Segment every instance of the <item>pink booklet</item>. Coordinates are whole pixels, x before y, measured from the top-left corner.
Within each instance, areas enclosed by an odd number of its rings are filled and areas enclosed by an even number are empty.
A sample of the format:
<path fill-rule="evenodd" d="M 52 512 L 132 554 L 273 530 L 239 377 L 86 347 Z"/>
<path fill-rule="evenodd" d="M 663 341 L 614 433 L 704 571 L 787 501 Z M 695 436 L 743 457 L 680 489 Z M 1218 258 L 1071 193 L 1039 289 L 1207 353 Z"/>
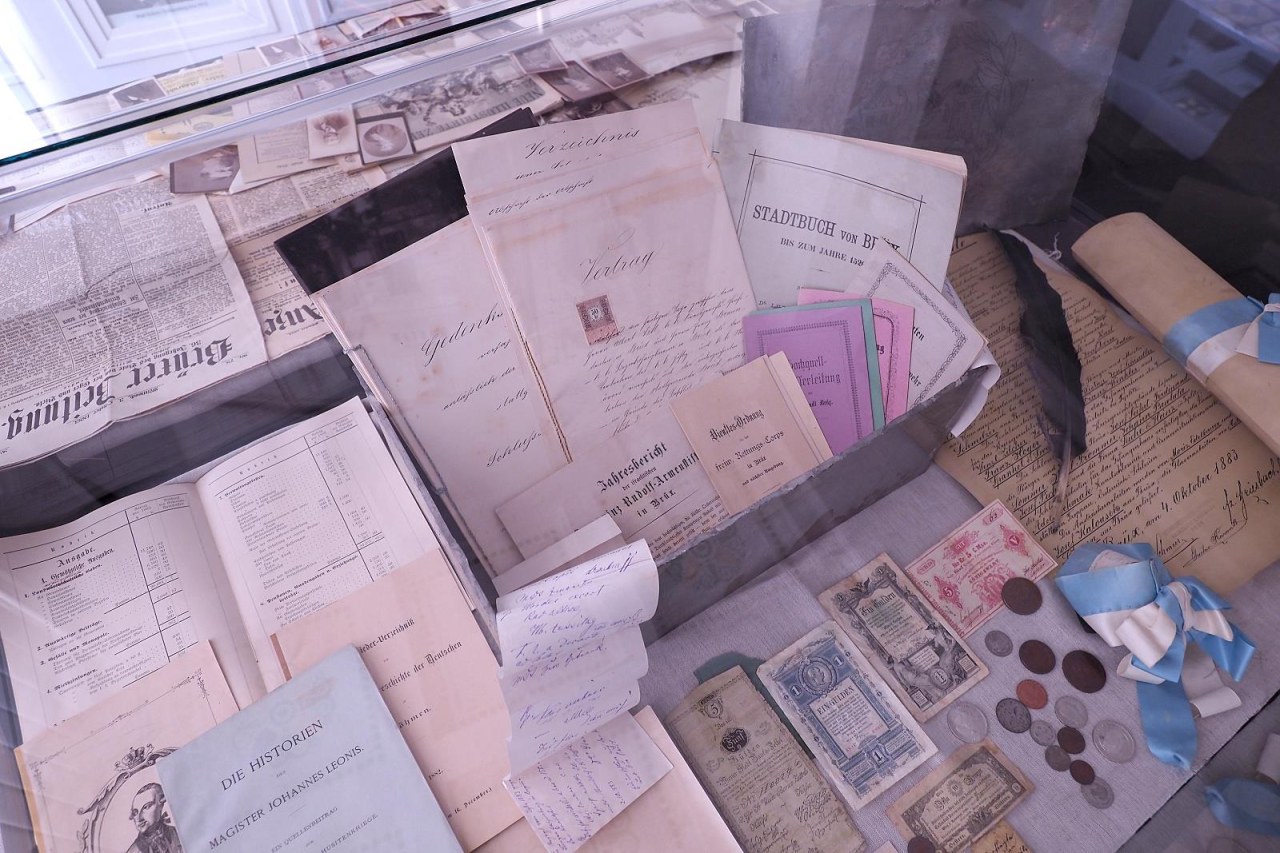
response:
<path fill-rule="evenodd" d="M 871 300 L 882 393 L 885 423 L 891 421 L 907 412 L 914 313 L 913 307 L 882 299 Z M 848 294 L 813 288 L 799 288 L 798 301 L 801 306 L 823 303 L 843 303 L 851 300 Z"/>
<path fill-rule="evenodd" d="M 848 300 L 840 306 L 802 306 L 758 311 L 744 317 L 745 358 L 749 361 L 764 355 L 783 353 L 791 366 L 833 454 L 838 454 L 885 424 L 870 300 Z"/>

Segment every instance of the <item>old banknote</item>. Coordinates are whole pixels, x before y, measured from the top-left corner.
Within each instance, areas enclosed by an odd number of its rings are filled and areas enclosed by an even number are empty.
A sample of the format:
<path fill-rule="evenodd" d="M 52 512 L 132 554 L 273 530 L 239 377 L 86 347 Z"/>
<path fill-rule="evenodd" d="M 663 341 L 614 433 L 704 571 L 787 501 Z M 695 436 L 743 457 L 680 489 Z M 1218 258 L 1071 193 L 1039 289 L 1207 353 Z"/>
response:
<path fill-rule="evenodd" d="M 792 850 L 834 850 L 858 852 L 867 846 L 840 801 L 740 667 L 734 667 L 700 685 L 682 700 L 665 722 L 695 772 L 716 803 L 746 853 L 780 853 Z"/>
<path fill-rule="evenodd" d="M 938 853 L 952 853 L 969 847 L 1026 797 L 1034 788 L 1020 770 L 988 739 L 958 750 L 889 807 L 889 816 L 905 838 L 923 837 L 929 840 Z"/>
<path fill-rule="evenodd" d="M 936 753 L 936 747 L 864 657 L 833 622 L 826 622 L 761 666 L 760 677 L 811 749 L 819 764 L 850 807 L 858 810 Z"/>
<path fill-rule="evenodd" d="M 823 593 L 818 599 L 918 721 L 927 721 L 988 674 L 988 670 L 957 633 L 918 592 L 899 567 L 885 553 Z"/>
<path fill-rule="evenodd" d="M 992 502 L 903 570 L 924 596 L 962 636 L 968 636 L 1002 607 L 1001 591 L 1006 581 L 1017 576 L 1037 581 L 1056 568 L 1057 563 L 999 500 Z"/>

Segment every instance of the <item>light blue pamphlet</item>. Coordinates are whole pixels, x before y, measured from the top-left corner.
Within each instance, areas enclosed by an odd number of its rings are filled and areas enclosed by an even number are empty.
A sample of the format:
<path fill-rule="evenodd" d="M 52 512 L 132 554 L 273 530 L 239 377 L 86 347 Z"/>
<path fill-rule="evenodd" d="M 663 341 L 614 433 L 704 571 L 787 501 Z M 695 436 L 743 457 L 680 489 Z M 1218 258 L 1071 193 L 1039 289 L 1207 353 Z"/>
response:
<path fill-rule="evenodd" d="M 254 853 L 348 853 L 352 851 L 462 853 L 460 847 L 363 662 L 353 647 L 348 645 L 158 763 L 159 776 L 185 851 Z"/>

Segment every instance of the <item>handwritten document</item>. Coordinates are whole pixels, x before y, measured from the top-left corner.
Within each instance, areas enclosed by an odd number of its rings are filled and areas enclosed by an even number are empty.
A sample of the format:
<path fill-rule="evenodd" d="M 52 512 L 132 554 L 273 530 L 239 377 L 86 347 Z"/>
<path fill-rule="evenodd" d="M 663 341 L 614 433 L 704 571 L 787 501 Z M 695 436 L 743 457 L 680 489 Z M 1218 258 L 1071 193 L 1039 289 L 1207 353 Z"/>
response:
<path fill-rule="evenodd" d="M 500 679 L 511 723 L 509 750 L 512 775 L 504 782 L 548 850 L 572 851 L 672 767 L 626 712 L 639 701 L 638 680 L 649 664 L 638 626 L 654 614 L 658 590 L 656 567 L 643 540 L 576 566 L 499 599 L 497 622 L 503 662 Z"/>
<path fill-rule="evenodd" d="M 464 532 L 488 569 L 498 574 L 519 562 L 522 556 L 496 516 L 494 508 L 550 475 L 568 461 L 520 340 L 489 272 L 479 240 L 469 219 L 463 219 L 316 293 L 344 345 L 377 378 L 376 389 L 397 425 L 425 458 L 428 472 L 460 520 Z"/>
<path fill-rule="evenodd" d="M 1058 561 L 1066 558 L 1077 545 L 1087 541 L 1150 542 L 1174 574 L 1194 574 L 1220 591 L 1228 592 L 1267 566 L 1280 548 L 1280 461 L 1231 414 L 1169 357 L 1155 341 L 1124 323 L 1107 303 L 1076 278 L 1042 262 L 1051 284 L 1060 292 L 1082 363 L 1089 449 L 1072 464 L 1066 512 L 1057 530 L 1053 493 L 1059 465 L 1037 425 L 1040 401 L 1027 366 L 1027 351 L 1018 334 L 1019 313 L 1011 269 L 997 241 L 982 235 L 959 240 L 950 266 L 950 278 L 1006 373 L 991 391 L 990 401 L 968 432 L 941 449 L 936 461 L 984 504 L 999 497 Z"/>
<path fill-rule="evenodd" d="M 499 599 L 497 620 L 503 664 L 500 677 L 512 722 L 510 752 L 513 771 L 520 771 L 634 705 L 639 700 L 638 679 L 647 669 L 647 659 L 638 626 L 652 616 L 657 604 L 657 571 L 647 546 L 642 540 L 559 573 Z"/>
<path fill-rule="evenodd" d="M 495 274 L 537 368 L 566 447 L 572 455 L 610 439 L 671 399 L 742 363 L 740 320 L 754 302 L 718 175 L 694 130 L 656 147 L 553 174 L 528 187 L 520 184 L 515 188 L 530 205 L 506 214 L 507 205 L 467 198 Z M 542 128 L 490 137 L 517 148 Z M 469 191 L 473 189 L 461 154 L 458 161 Z"/>
<path fill-rule="evenodd" d="M 789 850 L 830 850 L 855 851 L 866 848 L 864 840 L 834 792 L 742 670 L 736 666 L 702 684 L 681 701 L 666 722 L 747 853 L 778 853 Z"/>
<path fill-rule="evenodd" d="M 598 830 L 650 788 L 672 769 L 672 765 L 631 715 L 622 714 L 574 741 L 531 769 L 510 779 L 507 787 L 544 847 L 552 853 L 567 853 L 580 847 Z"/>
<path fill-rule="evenodd" d="M 634 719 L 672 765 L 672 769 L 623 811 L 598 830 L 580 849 L 585 853 L 605 853 L 646 849 L 655 837 L 663 839 L 663 853 L 743 853 L 683 757 L 650 707 L 646 706 L 635 713 Z M 521 819 L 480 849 L 480 853 L 525 853 L 536 848 L 539 841 L 527 820 Z"/>

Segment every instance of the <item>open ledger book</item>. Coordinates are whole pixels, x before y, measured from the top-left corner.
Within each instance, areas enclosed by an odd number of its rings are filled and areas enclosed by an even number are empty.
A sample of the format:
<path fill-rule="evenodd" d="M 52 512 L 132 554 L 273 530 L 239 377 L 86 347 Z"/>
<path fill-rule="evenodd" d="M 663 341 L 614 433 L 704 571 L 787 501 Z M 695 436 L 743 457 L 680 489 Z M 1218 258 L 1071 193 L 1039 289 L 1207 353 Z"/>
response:
<path fill-rule="evenodd" d="M 354 399 L 236 453 L 192 483 L 167 484 L 124 498 L 61 527 L 0 540 L 0 625 L 23 736 L 27 739 L 136 682 L 203 640 L 210 640 L 238 704 L 243 707 L 285 681 L 269 637 L 284 625 L 317 610 L 422 555 L 441 548 L 361 403 Z"/>

